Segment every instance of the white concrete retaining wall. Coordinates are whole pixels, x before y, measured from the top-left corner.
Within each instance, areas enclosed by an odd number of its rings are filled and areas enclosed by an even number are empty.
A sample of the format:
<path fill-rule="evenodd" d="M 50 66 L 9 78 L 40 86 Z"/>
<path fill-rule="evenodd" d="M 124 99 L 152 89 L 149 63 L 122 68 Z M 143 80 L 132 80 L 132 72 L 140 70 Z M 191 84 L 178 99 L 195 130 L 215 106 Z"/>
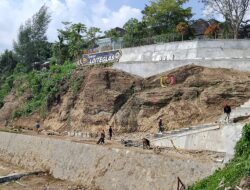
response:
<path fill-rule="evenodd" d="M 182 60 L 174 61 L 146 62 L 135 62 L 119 63 L 115 63 L 113 66 L 114 69 L 118 69 L 133 74 L 143 77 L 148 77 L 177 68 L 183 66 L 191 64 L 194 64 L 200 66 L 215 68 L 226 68 L 238 70 L 243 71 L 250 71 L 250 59 L 244 58 L 240 59 L 222 59 L 200 60 Z"/>
<path fill-rule="evenodd" d="M 132 48 L 122 49 L 122 56 L 119 62 L 114 64 L 113 68 L 121 70 L 143 77 L 147 77 L 171 70 L 185 65 L 192 64 L 208 67 L 219 68 L 217 67 L 226 68 L 230 68 L 246 71 L 250 71 L 250 40 L 202 40 L 198 41 L 192 41 L 176 42 L 144 46 Z"/>
<path fill-rule="evenodd" d="M 160 138 L 151 140 L 151 144 L 155 146 L 166 147 L 173 147 L 174 144 L 177 148 L 189 150 L 207 150 L 219 152 L 226 152 L 226 161 L 234 156 L 234 148 L 237 142 L 241 138 L 242 129 L 244 124 L 239 123 L 237 124 L 228 124 L 223 127 L 217 126 L 211 128 L 211 130 L 207 129 L 207 130 L 202 129 L 195 131 L 196 130 L 191 131 L 187 131 L 177 134 L 175 134 Z M 171 143 L 171 139 L 173 143 Z"/>
<path fill-rule="evenodd" d="M 177 60 L 200 59 L 206 59 L 237 58 L 250 58 L 250 40 L 200 40 L 196 41 L 188 41 L 167 43 L 163 44 L 159 44 L 143 46 L 132 48 L 128 48 L 122 49 L 122 56 L 119 62 L 141 61 L 145 62 L 165 60 Z"/>
<path fill-rule="evenodd" d="M 48 170 L 54 177 L 62 179 L 69 180 L 85 185 L 105 190 L 168 190 L 176 189 L 176 177 L 179 176 L 187 184 L 193 183 L 197 180 L 209 175 L 217 168 L 222 165 L 211 162 L 192 158 L 185 159 L 175 156 L 170 156 L 156 155 L 152 153 L 125 149 L 112 148 L 103 146 L 91 145 L 62 140 L 43 137 L 38 137 L 0 132 L 0 153 L 1 159 L 8 161 L 33 170 Z"/>

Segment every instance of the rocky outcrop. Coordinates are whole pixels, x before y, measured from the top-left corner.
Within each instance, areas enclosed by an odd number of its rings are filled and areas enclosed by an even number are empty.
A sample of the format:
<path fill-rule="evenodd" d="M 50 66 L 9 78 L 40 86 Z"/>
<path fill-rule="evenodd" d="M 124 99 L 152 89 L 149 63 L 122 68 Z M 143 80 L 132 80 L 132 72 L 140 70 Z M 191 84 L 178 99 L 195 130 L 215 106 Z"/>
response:
<path fill-rule="evenodd" d="M 79 129 L 83 130 L 87 128 L 87 130 L 95 130 L 108 124 L 111 118 L 131 97 L 130 88 L 133 83 L 134 82 L 138 83 L 139 79 L 138 77 L 127 74 L 127 73 L 110 69 L 91 69 L 87 71 L 83 69 L 78 69 L 74 74 L 76 78 L 80 76 L 82 79 L 80 87 L 78 91 L 74 93 L 71 89 L 66 94 L 62 96 L 62 101 L 60 105 L 57 105 L 52 108 L 50 116 L 46 118 L 44 123 L 47 127 L 49 125 L 53 128 L 62 130 L 66 128 L 76 129 L 75 130 Z M 94 128 L 91 126 L 95 126 Z"/>
<path fill-rule="evenodd" d="M 145 89 L 135 94 L 119 111 L 114 117 L 115 123 L 114 121 L 115 126 L 118 126 L 118 129 L 124 131 L 143 131 L 152 129 L 153 131 L 157 131 L 157 120 L 161 117 L 166 128 L 170 130 L 201 123 L 215 121 L 223 112 L 224 103 L 227 103 L 233 107 L 241 105 L 250 98 L 250 80 L 249 82 L 250 73 L 239 72 L 227 69 L 212 69 L 195 66 L 186 66 L 170 72 L 164 73 L 159 76 L 150 77 L 144 81 L 145 85 Z M 161 87 L 160 82 L 160 76 L 176 76 L 177 85 L 169 85 L 166 87 Z"/>
<path fill-rule="evenodd" d="M 85 67 L 76 69 L 73 75 L 73 79 L 74 83 L 68 83 L 68 87 L 60 95 L 60 101 L 52 104 L 51 109 L 43 121 L 42 126 L 60 131 L 68 130 L 95 131 L 108 125 L 113 125 L 115 130 L 121 132 L 150 131 L 155 132 L 158 128 L 158 119 L 162 117 L 165 128 L 169 130 L 177 128 L 185 127 L 201 123 L 214 121 L 219 118 L 223 110 L 224 103 L 227 103 L 235 107 L 240 105 L 250 99 L 250 73 L 237 71 L 226 69 L 213 69 L 192 65 L 179 68 L 159 75 L 144 79 L 121 71 L 108 68 L 93 68 Z M 37 115 L 26 118 L 21 118 L 13 123 L 21 127 L 22 124 L 34 126 L 34 123 L 28 121 Z M 175 80 L 176 84 L 164 84 L 165 88 L 161 86 L 160 81 L 169 76 L 173 76 Z M 7 102 L 0 111 L 4 113 L 7 106 L 12 112 L 15 107 L 9 107 Z"/>

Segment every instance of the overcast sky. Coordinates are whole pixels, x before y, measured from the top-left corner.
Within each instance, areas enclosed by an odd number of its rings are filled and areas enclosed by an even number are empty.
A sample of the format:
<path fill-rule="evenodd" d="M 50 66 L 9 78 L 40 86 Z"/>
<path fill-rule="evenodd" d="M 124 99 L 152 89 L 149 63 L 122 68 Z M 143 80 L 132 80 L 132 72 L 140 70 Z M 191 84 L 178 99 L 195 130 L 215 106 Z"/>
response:
<path fill-rule="evenodd" d="M 47 33 L 49 41 L 55 41 L 57 36 L 57 29 L 62 27 L 61 21 L 81 22 L 88 26 L 95 26 L 100 28 L 104 31 L 117 26 L 122 27 L 127 20 L 133 17 L 140 19 L 142 18 L 141 11 L 145 6 L 145 4 L 149 4 L 149 0 L 0 0 L 0 52 L 7 48 L 11 50 L 13 42 L 16 38 L 19 26 L 39 10 L 39 9 L 44 3 L 48 6 L 52 16 L 52 20 Z M 195 0 L 191 0 L 186 6 L 191 6 L 195 14 L 195 18 L 201 17 L 202 9 L 202 5 Z"/>

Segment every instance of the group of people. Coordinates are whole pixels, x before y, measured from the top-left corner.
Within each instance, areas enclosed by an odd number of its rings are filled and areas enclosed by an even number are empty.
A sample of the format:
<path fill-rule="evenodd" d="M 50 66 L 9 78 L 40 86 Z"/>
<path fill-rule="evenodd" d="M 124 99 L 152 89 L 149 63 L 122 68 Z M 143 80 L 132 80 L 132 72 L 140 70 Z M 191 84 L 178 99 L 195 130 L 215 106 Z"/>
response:
<path fill-rule="evenodd" d="M 98 144 L 104 144 L 105 142 L 105 132 L 103 129 L 100 135 L 100 137 L 97 143 Z M 113 131 L 112 126 L 110 126 L 108 131 L 109 133 L 109 140 L 111 140 L 113 135 Z"/>
<path fill-rule="evenodd" d="M 224 113 L 226 114 L 225 121 L 228 121 L 228 123 L 230 119 L 231 107 L 227 104 L 225 104 L 224 109 Z M 98 144 L 104 144 L 105 142 L 105 132 L 103 129 L 100 135 L 100 137 L 97 143 Z M 159 133 L 161 133 L 165 130 L 163 125 L 163 121 L 162 118 L 160 118 L 158 124 Z M 112 126 L 110 126 L 108 131 L 109 135 L 109 140 L 111 140 L 113 135 L 113 131 Z M 39 133 L 40 124 L 38 120 L 35 125 L 35 129 L 37 133 L 38 135 Z"/>

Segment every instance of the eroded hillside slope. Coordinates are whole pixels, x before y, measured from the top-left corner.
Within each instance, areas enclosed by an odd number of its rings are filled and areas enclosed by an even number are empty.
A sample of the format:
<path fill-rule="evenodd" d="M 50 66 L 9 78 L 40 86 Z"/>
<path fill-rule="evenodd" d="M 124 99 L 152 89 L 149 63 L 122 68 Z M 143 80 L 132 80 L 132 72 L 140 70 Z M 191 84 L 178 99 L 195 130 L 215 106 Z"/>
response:
<path fill-rule="evenodd" d="M 68 130 L 96 131 L 101 127 L 108 125 L 113 125 L 118 132 L 157 131 L 157 120 L 162 117 L 166 128 L 171 129 L 185 127 L 200 123 L 214 121 L 223 113 L 223 106 L 226 102 L 234 107 L 241 105 L 250 98 L 250 73 L 237 71 L 226 69 L 212 69 L 191 65 L 183 67 L 145 79 L 120 71 L 109 68 L 95 68 L 89 67 L 77 68 L 73 73 L 71 78 L 80 84 L 77 89 L 65 80 L 60 83 L 63 89 L 51 103 L 49 111 L 45 116 L 41 117 L 38 112 L 26 117 L 13 118 L 13 114 L 23 101 L 28 101 L 31 92 L 24 93 L 23 97 L 18 97 L 13 89 L 5 99 L 4 105 L 0 110 L 0 121 L 1 125 L 13 125 L 16 127 L 33 127 L 35 120 L 40 119 L 43 127 L 61 131 Z M 169 76 L 172 75 L 176 78 L 176 85 L 167 85 L 167 87 L 161 87 L 160 82 L 161 76 Z M 135 82 L 135 87 L 133 91 L 133 82 Z"/>

